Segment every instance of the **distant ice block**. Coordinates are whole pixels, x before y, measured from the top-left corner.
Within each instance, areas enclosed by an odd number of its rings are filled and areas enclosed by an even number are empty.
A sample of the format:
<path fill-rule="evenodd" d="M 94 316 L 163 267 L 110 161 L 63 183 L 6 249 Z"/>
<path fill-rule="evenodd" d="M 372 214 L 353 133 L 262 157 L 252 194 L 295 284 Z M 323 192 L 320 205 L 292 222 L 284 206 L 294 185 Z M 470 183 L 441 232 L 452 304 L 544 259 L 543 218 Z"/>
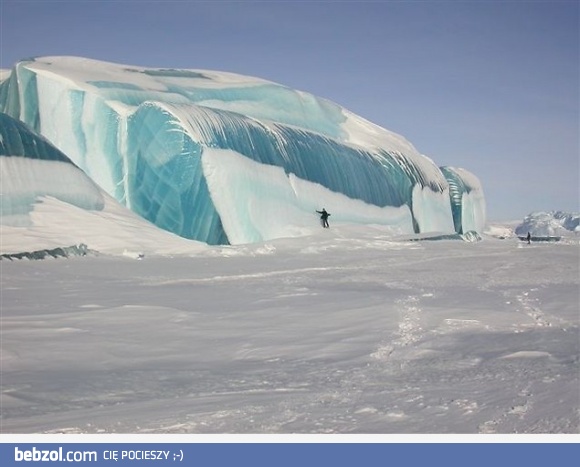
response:
<path fill-rule="evenodd" d="M 566 235 L 580 231 L 580 213 L 571 213 L 560 211 L 552 211 L 548 212 L 542 211 L 537 211 L 527 215 L 520 224 L 516 226 L 515 231 L 516 235 L 524 237 L 529 233 L 534 237 L 541 237 L 545 238 Z"/>

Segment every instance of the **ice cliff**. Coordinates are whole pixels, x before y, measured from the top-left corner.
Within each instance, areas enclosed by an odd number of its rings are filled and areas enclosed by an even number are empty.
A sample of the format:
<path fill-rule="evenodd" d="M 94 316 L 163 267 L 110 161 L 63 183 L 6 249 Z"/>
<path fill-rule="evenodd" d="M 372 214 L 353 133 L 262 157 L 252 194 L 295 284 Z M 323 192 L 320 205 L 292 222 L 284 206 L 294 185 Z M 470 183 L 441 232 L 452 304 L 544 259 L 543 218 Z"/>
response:
<path fill-rule="evenodd" d="M 18 62 L 0 85 L 0 110 L 21 121 L 55 145 L 105 191 L 127 207 L 162 228 L 188 238 L 212 244 L 237 244 L 298 235 L 318 222 L 315 210 L 324 207 L 332 214 L 331 222 L 376 224 L 391 226 L 394 233 L 481 231 L 485 222 L 485 202 L 478 178 L 461 168 L 440 168 L 400 136 L 367 121 L 332 102 L 269 81 L 222 72 L 199 70 L 155 69 L 121 65 L 74 57 L 45 57 Z M 13 200 L 10 209 L 17 209 Z"/>

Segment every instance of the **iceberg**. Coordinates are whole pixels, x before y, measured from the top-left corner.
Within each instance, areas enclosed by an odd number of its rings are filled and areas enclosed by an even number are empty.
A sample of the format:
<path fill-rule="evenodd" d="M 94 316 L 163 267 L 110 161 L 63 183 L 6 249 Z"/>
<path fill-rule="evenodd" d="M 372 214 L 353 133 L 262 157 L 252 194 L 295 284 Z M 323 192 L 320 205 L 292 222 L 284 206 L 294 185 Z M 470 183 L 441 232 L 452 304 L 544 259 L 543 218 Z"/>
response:
<path fill-rule="evenodd" d="M 28 125 L 32 130 L 47 139 L 109 195 L 128 208 L 159 227 L 180 236 L 210 244 L 242 244 L 301 234 L 317 224 L 316 209 L 327 208 L 333 222 L 387 225 L 395 234 L 435 232 L 460 233 L 480 231 L 485 223 L 485 202 L 479 179 L 463 169 L 440 168 L 429 158 L 419 153 L 405 138 L 374 124 L 327 100 L 265 80 L 231 73 L 202 70 L 157 69 L 115 64 L 76 57 L 44 57 L 18 62 L 0 85 L 0 110 Z"/>
<path fill-rule="evenodd" d="M 526 238 L 528 231 L 533 237 L 540 238 L 546 238 L 563 236 L 567 236 L 580 233 L 580 213 L 557 211 L 537 211 L 529 214 L 524 218 L 522 222 L 515 227 L 514 231 L 517 236 Z"/>

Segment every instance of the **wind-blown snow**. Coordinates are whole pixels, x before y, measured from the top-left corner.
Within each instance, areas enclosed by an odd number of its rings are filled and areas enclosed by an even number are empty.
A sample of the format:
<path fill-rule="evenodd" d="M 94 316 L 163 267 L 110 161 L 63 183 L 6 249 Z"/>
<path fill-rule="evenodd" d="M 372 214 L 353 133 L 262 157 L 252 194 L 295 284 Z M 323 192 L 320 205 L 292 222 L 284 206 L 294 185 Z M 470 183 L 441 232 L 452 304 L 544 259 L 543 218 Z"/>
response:
<path fill-rule="evenodd" d="M 120 65 L 73 57 L 45 57 L 16 64 L 9 77 L 0 84 L 0 109 L 23 122 L 46 137 L 112 197 L 159 227 L 184 237 L 213 244 L 240 243 L 293 235 L 311 229 L 317 222 L 312 207 L 333 206 L 332 219 L 394 226 L 392 231 L 445 232 L 475 230 L 483 227 L 485 213 L 483 195 L 478 181 L 467 172 L 455 171 L 457 180 L 464 180 L 460 213 L 452 206 L 448 180 L 432 160 L 422 155 L 404 138 L 375 125 L 329 101 L 264 80 L 227 73 L 199 70 L 151 69 Z M 266 177 L 275 166 L 287 175 L 282 185 L 302 186 L 301 197 L 282 196 L 278 212 L 291 214 L 291 218 L 271 215 L 268 222 L 252 222 L 255 217 L 240 213 L 234 216 L 235 208 L 247 209 L 251 199 L 253 211 L 272 212 L 270 196 L 256 196 L 252 186 L 277 188 Z M 226 160 L 248 159 L 253 172 L 236 176 L 236 192 L 214 174 L 226 172 L 213 170 L 212 187 L 208 186 L 205 160 L 211 159 L 211 167 L 224 166 L 217 158 L 233 152 L 239 157 Z M 457 230 L 456 216 L 461 216 L 462 230 Z"/>

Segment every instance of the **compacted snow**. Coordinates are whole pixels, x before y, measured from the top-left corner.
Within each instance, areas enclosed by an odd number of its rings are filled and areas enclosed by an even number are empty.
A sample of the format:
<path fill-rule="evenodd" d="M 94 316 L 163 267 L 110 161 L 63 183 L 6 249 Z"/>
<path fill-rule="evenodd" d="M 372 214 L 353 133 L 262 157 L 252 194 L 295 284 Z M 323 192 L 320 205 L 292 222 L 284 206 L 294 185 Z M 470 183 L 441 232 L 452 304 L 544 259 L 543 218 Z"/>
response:
<path fill-rule="evenodd" d="M 481 242 L 394 237 L 381 227 L 332 224 L 330 229 L 314 229 L 305 236 L 230 247 L 207 247 L 197 243 L 187 252 L 167 236 L 157 247 L 125 237 L 115 237 L 119 243 L 102 248 L 111 253 L 36 261 L 2 259 L 1 266 L 1 360 L 2 388 L 0 433 L 580 433 L 579 248 L 574 233 L 557 243 L 528 243 L 484 235 Z M 4 230 L 2 240 L 13 246 L 17 231 Z M 49 245 L 56 245 L 60 233 L 53 229 Z M 93 235 L 107 237 L 93 225 Z M 499 225 L 487 232 L 507 231 Z"/>

